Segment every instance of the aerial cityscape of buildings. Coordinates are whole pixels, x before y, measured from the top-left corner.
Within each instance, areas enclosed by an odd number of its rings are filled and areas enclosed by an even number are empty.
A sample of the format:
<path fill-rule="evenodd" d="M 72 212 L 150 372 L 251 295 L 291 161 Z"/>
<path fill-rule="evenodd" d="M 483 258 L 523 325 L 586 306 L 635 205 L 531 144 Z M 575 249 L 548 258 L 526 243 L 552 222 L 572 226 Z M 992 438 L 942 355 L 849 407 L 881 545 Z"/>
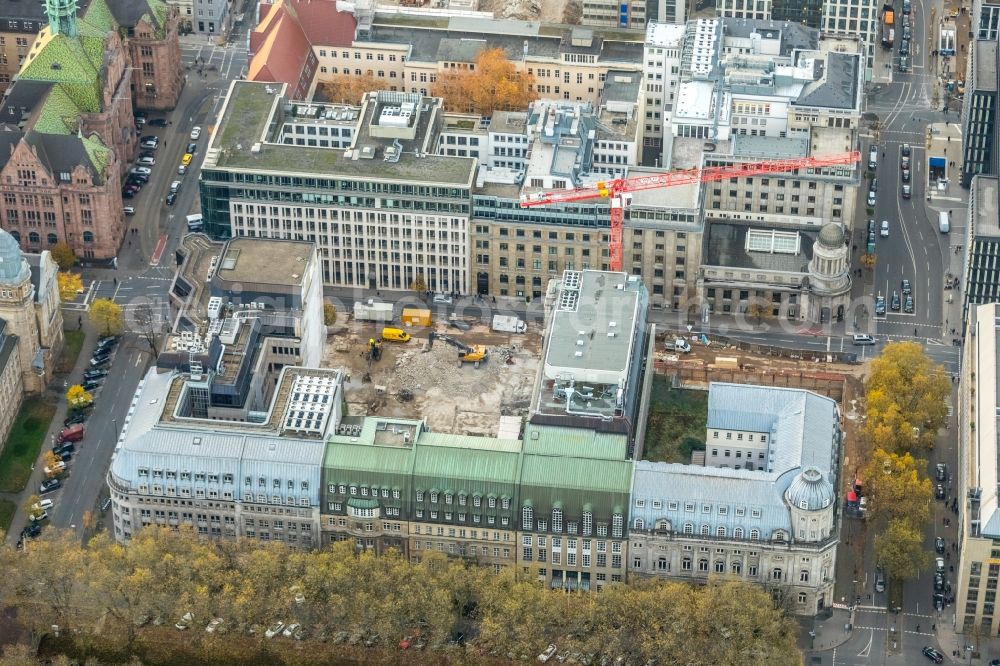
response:
<path fill-rule="evenodd" d="M 19 411 L 60 393 L 41 464 L 30 467 L 31 489 L 74 498 L 46 508 L 51 524 L 78 530 L 100 506 L 101 527 L 125 546 L 146 526 L 185 528 L 208 539 L 277 542 L 297 551 L 319 551 L 346 540 L 360 553 L 396 551 L 416 565 L 435 552 L 569 593 L 650 579 L 746 582 L 767 590 L 778 607 L 814 620 L 800 642 L 810 655 L 845 644 L 867 660 L 873 654 L 980 655 L 971 642 L 1000 635 L 994 596 L 1000 571 L 996 423 L 974 414 L 995 412 L 1000 255 L 998 143 L 1000 3 L 786 0 L 569 0 L 548 4 L 483 0 L 273 0 L 257 3 L 214 0 L 0 0 L 0 437 L 20 435 Z M 868 521 L 864 467 L 875 446 L 866 423 L 868 362 L 895 343 L 917 342 L 950 384 L 947 427 L 915 461 L 935 497 L 920 544 L 933 544 L 934 585 L 891 571 Z M 485 75 L 484 53 L 516 75 L 491 90 L 495 104 L 454 98 L 448 81 Z M 42 528 L 30 507 L 10 542 L 26 550 Z M 75 361 L 89 407 L 64 405 Z M 853 629 L 880 627 L 877 650 Z M 919 441 L 931 421 L 905 428 Z"/>

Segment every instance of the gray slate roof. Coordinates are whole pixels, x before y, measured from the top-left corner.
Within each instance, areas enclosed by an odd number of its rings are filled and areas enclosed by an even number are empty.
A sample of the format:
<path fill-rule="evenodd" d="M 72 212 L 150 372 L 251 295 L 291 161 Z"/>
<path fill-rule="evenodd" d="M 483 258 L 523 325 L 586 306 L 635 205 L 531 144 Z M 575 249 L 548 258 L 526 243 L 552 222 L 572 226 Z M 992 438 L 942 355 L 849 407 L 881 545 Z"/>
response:
<path fill-rule="evenodd" d="M 781 40 L 780 55 L 789 56 L 793 50 L 809 50 L 818 48 L 820 31 L 797 23 L 766 20 L 730 18 L 722 18 L 724 29 L 724 35 L 739 38 L 747 38 L 754 33 L 758 33 L 766 37 L 768 33 L 780 33 Z"/>
<path fill-rule="evenodd" d="M 80 139 L 75 135 L 65 135 L 45 134 L 33 131 L 29 131 L 25 136 L 26 141 L 36 150 L 39 160 L 57 177 L 60 172 L 71 172 L 75 168 L 82 165 L 88 169 L 98 182 L 103 181 L 103 174 L 97 171 L 92 162 Z"/>
<path fill-rule="evenodd" d="M 751 226 L 739 223 L 713 222 L 708 225 L 703 251 L 705 265 L 800 273 L 808 272 L 808 264 L 811 259 L 816 233 L 808 230 L 796 230 L 802 235 L 800 254 L 791 254 L 756 252 L 747 252 L 745 248 L 746 236 Z M 768 228 L 762 225 L 752 225 L 756 228 Z"/>
<path fill-rule="evenodd" d="M 816 80 L 804 86 L 798 98 L 791 103 L 794 105 L 831 108 L 852 109 L 856 106 L 859 82 L 859 55 L 832 52 L 825 55 L 825 62 L 817 59 L 815 66 L 823 69 Z"/>

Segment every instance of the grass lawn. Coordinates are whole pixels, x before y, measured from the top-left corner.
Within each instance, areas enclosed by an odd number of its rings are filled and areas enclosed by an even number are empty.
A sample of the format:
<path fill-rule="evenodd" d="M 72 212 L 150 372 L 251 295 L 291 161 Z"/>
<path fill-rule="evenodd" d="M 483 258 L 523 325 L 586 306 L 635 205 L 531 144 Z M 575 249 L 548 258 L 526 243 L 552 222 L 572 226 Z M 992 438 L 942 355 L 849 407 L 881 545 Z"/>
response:
<path fill-rule="evenodd" d="M 55 372 L 61 374 L 66 374 L 71 372 L 76 362 L 84 342 L 85 334 L 83 331 L 71 330 L 64 330 L 64 335 L 65 343 L 61 354 L 55 365 Z"/>
<path fill-rule="evenodd" d="M 56 407 L 56 403 L 41 397 L 25 398 L 0 457 L 0 492 L 19 492 L 24 488 L 30 476 L 32 465 L 36 460 L 46 432 L 52 420 Z"/>
<path fill-rule="evenodd" d="M 692 450 L 705 450 L 704 441 L 708 395 L 706 391 L 671 388 L 669 377 L 657 374 L 653 379 L 648 425 L 645 438 L 643 459 L 660 462 L 689 463 Z"/>
<path fill-rule="evenodd" d="M 4 536 L 9 529 L 16 508 L 15 502 L 3 499 L 0 499 L 0 536 Z"/>

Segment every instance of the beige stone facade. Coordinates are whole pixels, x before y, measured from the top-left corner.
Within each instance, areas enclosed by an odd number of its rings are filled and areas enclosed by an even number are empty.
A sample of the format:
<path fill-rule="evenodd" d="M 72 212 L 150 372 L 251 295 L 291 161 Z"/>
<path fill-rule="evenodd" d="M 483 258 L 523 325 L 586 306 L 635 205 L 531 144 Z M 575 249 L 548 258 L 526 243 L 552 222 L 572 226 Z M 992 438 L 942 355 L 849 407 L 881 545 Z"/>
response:
<path fill-rule="evenodd" d="M 23 401 L 24 389 L 17 337 L 8 334 L 9 330 L 4 330 L 0 342 L 0 452 L 1 452 Z"/>

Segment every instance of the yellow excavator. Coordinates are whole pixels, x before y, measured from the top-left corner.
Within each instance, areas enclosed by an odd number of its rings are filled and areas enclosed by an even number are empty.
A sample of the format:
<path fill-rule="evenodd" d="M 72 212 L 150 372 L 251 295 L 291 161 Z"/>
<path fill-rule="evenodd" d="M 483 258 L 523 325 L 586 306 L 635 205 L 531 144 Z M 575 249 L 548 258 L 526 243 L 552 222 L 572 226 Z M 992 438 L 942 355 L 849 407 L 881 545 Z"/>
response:
<path fill-rule="evenodd" d="M 488 360 L 488 348 L 484 345 L 468 345 L 452 337 L 432 331 L 429 336 L 428 343 L 428 350 L 432 347 L 435 339 L 439 339 L 457 348 L 458 350 L 458 368 L 467 363 L 471 363 L 476 368 L 480 367 L 480 364 Z"/>
<path fill-rule="evenodd" d="M 383 339 L 370 338 L 368 344 L 367 350 L 363 353 L 367 360 L 367 366 L 363 381 L 366 382 L 371 381 L 371 375 L 370 373 L 373 363 L 381 359 Z"/>

